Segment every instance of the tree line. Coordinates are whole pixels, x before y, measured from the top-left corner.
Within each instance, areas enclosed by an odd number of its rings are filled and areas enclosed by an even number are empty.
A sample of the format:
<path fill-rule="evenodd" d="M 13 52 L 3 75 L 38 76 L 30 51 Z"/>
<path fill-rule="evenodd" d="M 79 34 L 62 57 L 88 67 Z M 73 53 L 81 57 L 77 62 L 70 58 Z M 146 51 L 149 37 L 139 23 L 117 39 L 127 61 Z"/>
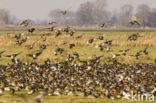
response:
<path fill-rule="evenodd" d="M 127 27 L 127 25 L 133 16 L 135 16 L 137 20 L 143 27 L 156 27 L 156 8 L 150 8 L 148 5 L 144 4 L 139 4 L 135 12 L 133 6 L 129 4 L 123 5 L 120 9 L 120 11 L 110 11 L 106 9 L 107 5 L 107 4 L 106 0 L 96 0 L 94 1 L 88 1 L 81 4 L 77 10 L 77 11 L 72 12 L 74 11 L 67 10 L 67 14 L 65 15 L 63 15 L 59 12 L 62 10 L 58 9 L 52 10 L 48 15 L 52 22 L 53 21 L 54 21 L 62 25 L 66 25 L 83 26 L 96 26 L 100 24 L 105 23 L 106 25 L 106 27 Z M 10 14 L 8 10 L 4 9 L 0 9 L 0 24 L 11 24 L 15 23 L 16 20 L 17 22 L 17 18 L 16 18 L 11 15 Z M 31 19 L 30 17 L 29 19 Z"/>

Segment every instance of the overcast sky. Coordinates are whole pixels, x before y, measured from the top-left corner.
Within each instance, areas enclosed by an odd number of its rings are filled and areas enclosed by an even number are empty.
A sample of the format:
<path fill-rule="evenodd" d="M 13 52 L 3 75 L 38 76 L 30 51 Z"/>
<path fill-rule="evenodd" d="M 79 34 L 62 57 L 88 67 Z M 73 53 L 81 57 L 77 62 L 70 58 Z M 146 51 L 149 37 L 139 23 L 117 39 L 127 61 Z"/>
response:
<path fill-rule="evenodd" d="M 77 10 L 77 9 L 81 3 L 88 1 L 95 1 L 93 0 L 0 0 L 0 8 L 5 8 L 9 10 L 11 14 L 15 15 L 17 18 L 24 19 L 38 19 L 43 20 L 48 18 L 48 13 L 51 11 L 49 10 L 58 9 L 66 9 L 71 8 L 71 10 Z M 147 4 L 152 8 L 156 8 L 156 0 L 107 0 L 107 9 L 112 11 L 113 10 L 118 10 L 125 4 L 130 4 L 134 5 L 135 9 L 139 4 Z"/>

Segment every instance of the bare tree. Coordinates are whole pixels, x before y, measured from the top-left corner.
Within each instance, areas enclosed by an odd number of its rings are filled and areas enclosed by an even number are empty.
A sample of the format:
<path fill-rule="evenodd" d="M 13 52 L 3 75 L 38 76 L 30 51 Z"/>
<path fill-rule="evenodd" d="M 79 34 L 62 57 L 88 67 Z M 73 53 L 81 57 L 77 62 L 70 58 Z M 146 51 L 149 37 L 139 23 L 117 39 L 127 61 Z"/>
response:
<path fill-rule="evenodd" d="M 98 23 L 104 22 L 109 20 L 110 11 L 109 13 L 106 9 L 105 11 L 106 4 L 106 0 L 97 0 L 94 2 L 86 2 L 80 5 L 80 6 L 76 14 L 77 14 L 77 20 L 80 25 L 86 25 L 86 26 L 90 25 L 94 25 Z"/>
<path fill-rule="evenodd" d="M 8 24 L 9 23 L 9 19 L 10 15 L 8 10 L 4 9 L 0 9 L 0 24 Z"/>
<path fill-rule="evenodd" d="M 83 24 L 87 25 L 94 24 L 93 14 L 94 16 L 93 12 L 94 4 L 91 2 L 87 2 L 82 4 L 81 4 L 77 12 L 77 20 L 80 25 L 85 25 Z"/>
<path fill-rule="evenodd" d="M 148 25 L 148 21 L 149 15 L 151 11 L 149 6 L 145 4 L 142 4 L 138 6 L 136 16 L 137 18 L 144 27 Z"/>
<path fill-rule="evenodd" d="M 156 9 L 153 9 L 150 14 L 148 18 L 148 25 L 152 27 L 156 27 Z"/>
<path fill-rule="evenodd" d="M 120 25 L 125 26 L 129 23 L 131 16 L 132 18 L 133 13 L 133 9 L 132 5 L 127 4 L 121 7 L 120 15 L 119 19 L 120 17 L 119 21 Z"/>

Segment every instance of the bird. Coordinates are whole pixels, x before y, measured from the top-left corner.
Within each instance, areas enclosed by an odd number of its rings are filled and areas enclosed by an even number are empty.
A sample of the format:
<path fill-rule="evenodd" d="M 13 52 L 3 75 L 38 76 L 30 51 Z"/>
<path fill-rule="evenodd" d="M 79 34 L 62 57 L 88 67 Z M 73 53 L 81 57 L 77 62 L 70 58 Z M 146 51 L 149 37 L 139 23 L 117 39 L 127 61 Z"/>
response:
<path fill-rule="evenodd" d="M 50 25 L 55 25 L 57 23 L 54 21 L 47 23 Z"/>
<path fill-rule="evenodd" d="M 104 44 L 111 45 L 112 45 L 113 40 L 106 40 L 104 43 Z"/>
<path fill-rule="evenodd" d="M 71 10 L 71 7 L 65 10 L 61 10 L 60 12 L 62 15 L 66 15 L 68 12 L 70 8 Z"/>
<path fill-rule="evenodd" d="M 29 24 L 30 22 L 31 21 L 27 19 L 27 20 L 22 21 L 20 24 L 20 25 L 24 25 L 26 28 Z"/>
<path fill-rule="evenodd" d="M 63 10 L 59 12 L 63 15 L 66 15 L 67 14 L 67 10 Z"/>
<path fill-rule="evenodd" d="M 130 24 L 133 25 L 138 24 L 136 25 L 140 26 L 140 23 L 138 21 L 134 20 L 135 21 L 130 21 L 128 25 Z"/>
<path fill-rule="evenodd" d="M 82 37 L 84 36 L 80 35 L 75 37 L 77 39 L 83 38 Z"/>
<path fill-rule="evenodd" d="M 29 31 L 27 32 L 33 33 L 35 30 L 35 28 L 31 28 L 27 30 Z"/>
<path fill-rule="evenodd" d="M 69 33 L 70 36 L 73 36 L 75 32 L 76 31 L 70 30 Z"/>
<path fill-rule="evenodd" d="M 49 28 L 51 30 L 49 31 L 54 31 L 55 26 L 53 26 Z"/>
<path fill-rule="evenodd" d="M 0 53 L 0 57 L 1 59 L 2 55 L 6 50 L 2 51 Z"/>
<path fill-rule="evenodd" d="M 118 52 L 122 52 L 122 55 L 126 56 L 127 52 L 131 49 L 127 49 L 125 50 L 121 50 Z"/>
<path fill-rule="evenodd" d="M 16 38 L 18 40 L 22 38 L 20 37 L 24 35 L 24 33 L 19 33 L 21 34 L 17 34 L 13 37 Z"/>
<path fill-rule="evenodd" d="M 36 40 L 33 44 L 26 46 L 28 49 L 33 49 L 36 42 L 37 42 Z"/>
<path fill-rule="evenodd" d="M 131 56 L 135 56 L 137 60 L 138 58 L 139 60 L 139 57 L 143 51 L 142 50 L 138 51 L 135 55 L 129 55 Z"/>
<path fill-rule="evenodd" d="M 59 29 L 55 31 L 56 35 L 55 36 L 57 37 L 62 34 L 61 29 Z"/>
<path fill-rule="evenodd" d="M 44 91 L 42 92 L 33 99 L 30 99 L 24 95 L 23 95 L 18 96 L 24 99 L 26 103 L 43 103 L 41 100 L 41 98 L 47 95 L 48 93 L 47 89 L 46 91 Z"/>
<path fill-rule="evenodd" d="M 47 39 L 45 35 L 43 33 L 41 36 L 42 41 L 45 42 Z"/>
<path fill-rule="evenodd" d="M 128 24 L 128 25 L 132 24 L 130 25 L 136 25 L 140 26 L 140 23 L 137 21 L 135 16 L 134 15 L 131 19 L 131 20 Z"/>
<path fill-rule="evenodd" d="M 91 40 L 90 38 L 87 42 L 87 44 L 89 44 L 93 43 L 94 39 L 92 38 Z"/>
<path fill-rule="evenodd" d="M 41 50 L 46 49 L 47 45 L 45 42 L 43 45 L 40 45 L 40 49 L 43 49 Z"/>
<path fill-rule="evenodd" d="M 68 33 L 71 27 L 67 25 L 63 30 L 64 32 Z"/>
<path fill-rule="evenodd" d="M 72 49 L 74 46 L 75 48 L 75 44 L 69 44 L 69 48 Z"/>
<path fill-rule="evenodd" d="M 105 25 L 105 23 L 103 23 L 99 25 L 101 26 L 99 27 L 104 27 Z"/>
<path fill-rule="evenodd" d="M 34 59 L 35 61 L 38 57 L 39 56 L 42 54 L 42 51 L 38 51 L 38 52 L 32 54 L 28 54 L 26 55 Z"/>
<path fill-rule="evenodd" d="M 131 40 L 135 41 L 139 38 L 137 37 L 143 37 L 139 35 L 141 34 L 138 33 L 137 33 L 130 35 L 127 40 L 133 41 Z"/>
<path fill-rule="evenodd" d="M 120 54 L 115 54 L 111 52 L 107 52 L 111 55 L 112 55 L 112 59 L 116 59 L 117 56 L 120 56 Z"/>
<path fill-rule="evenodd" d="M 147 55 L 148 55 L 148 50 L 147 52 L 148 46 L 146 46 L 146 47 L 143 51 L 144 54 Z"/>
<path fill-rule="evenodd" d="M 12 59 L 16 57 L 23 52 L 21 52 L 17 53 L 4 56 L 6 57 L 10 57 Z"/>
<path fill-rule="evenodd" d="M 100 40 L 103 40 L 105 38 L 102 36 L 98 36 L 99 41 Z"/>

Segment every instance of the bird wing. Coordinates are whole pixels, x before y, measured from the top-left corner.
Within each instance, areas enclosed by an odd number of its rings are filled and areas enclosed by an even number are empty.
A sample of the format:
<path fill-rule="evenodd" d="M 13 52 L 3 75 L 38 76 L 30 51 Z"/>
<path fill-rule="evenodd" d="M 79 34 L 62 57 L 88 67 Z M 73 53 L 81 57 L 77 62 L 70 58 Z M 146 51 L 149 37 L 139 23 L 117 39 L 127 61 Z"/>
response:
<path fill-rule="evenodd" d="M 6 50 L 2 51 L 1 50 L 0 54 L 4 53 L 5 51 Z"/>
<path fill-rule="evenodd" d="M 37 52 L 36 55 L 37 56 L 41 55 L 42 52 L 40 51 L 41 52 Z"/>
<path fill-rule="evenodd" d="M 7 55 L 4 57 L 11 57 L 11 55 Z"/>
<path fill-rule="evenodd" d="M 20 53 L 13 54 L 16 56 L 17 56 L 23 52 L 18 52 Z"/>
<path fill-rule="evenodd" d="M 34 56 L 31 54 L 27 54 L 27 56 L 32 57 Z"/>

